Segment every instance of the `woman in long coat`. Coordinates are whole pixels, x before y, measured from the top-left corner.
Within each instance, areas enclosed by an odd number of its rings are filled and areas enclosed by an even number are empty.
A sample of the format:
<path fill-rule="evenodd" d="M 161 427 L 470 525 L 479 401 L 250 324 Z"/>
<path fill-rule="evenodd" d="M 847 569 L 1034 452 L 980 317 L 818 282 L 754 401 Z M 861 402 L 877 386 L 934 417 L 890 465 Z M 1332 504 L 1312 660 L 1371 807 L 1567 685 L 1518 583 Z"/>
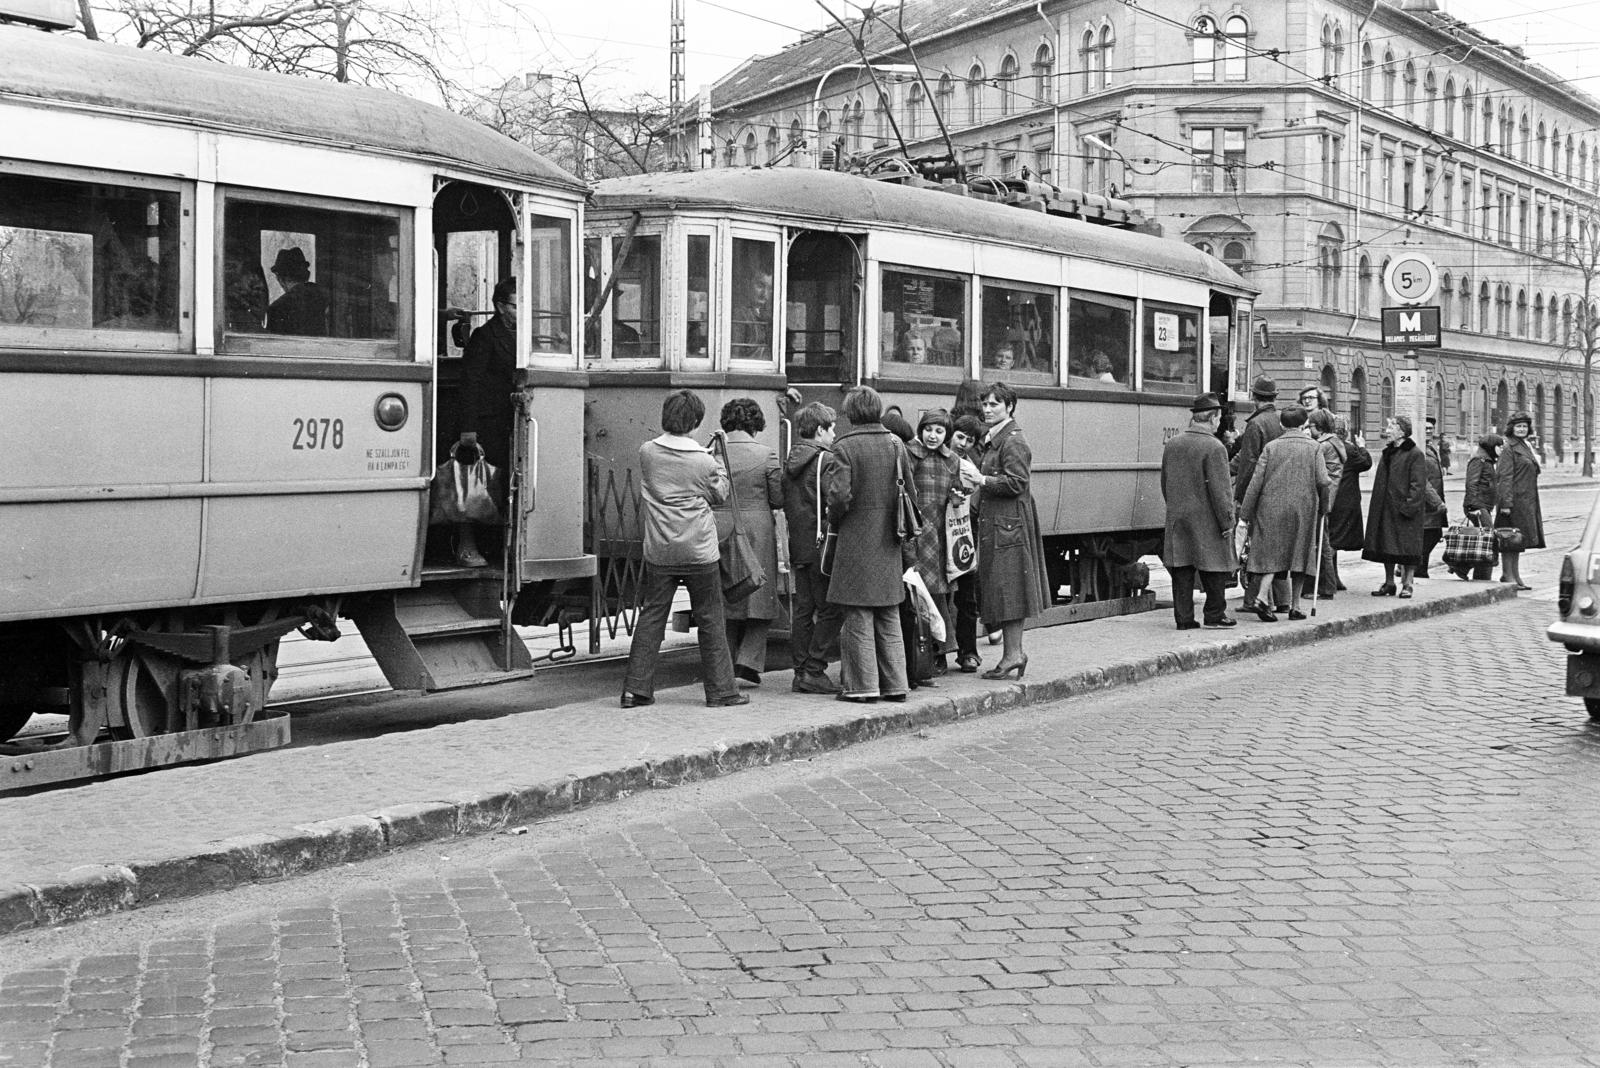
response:
<path fill-rule="evenodd" d="M 1532 418 L 1527 412 L 1518 412 L 1510 417 L 1505 426 L 1505 442 L 1496 464 L 1496 502 L 1498 510 L 1495 527 L 1514 527 L 1522 533 L 1523 544 L 1519 550 L 1502 552 L 1502 582 L 1513 583 L 1520 590 L 1529 590 L 1520 575 L 1520 552 L 1545 547 L 1538 487 L 1540 460 L 1526 441 L 1532 429 Z"/>
<path fill-rule="evenodd" d="M 1389 441 L 1379 459 L 1372 488 L 1363 558 L 1383 563 L 1386 580 L 1372 596 L 1392 596 L 1396 594 L 1395 567 L 1401 568 L 1400 597 L 1411 597 L 1413 572 L 1423 548 L 1423 524 L 1426 516 L 1427 472 L 1424 454 L 1411 438 L 1412 427 L 1409 417 L 1396 415 L 1386 422 L 1384 435 Z"/>
<path fill-rule="evenodd" d="M 1338 551 L 1360 550 L 1364 548 L 1365 538 L 1359 475 L 1373 467 L 1373 459 L 1358 437 L 1349 435 L 1347 421 L 1338 416 L 1335 420 L 1335 436 L 1343 446 L 1345 454 L 1340 479 L 1335 491 L 1332 508 L 1329 516 L 1327 534 L 1330 544 Z M 1342 591 L 1347 587 L 1338 579 L 1336 568 L 1334 590 Z"/>
<path fill-rule="evenodd" d="M 1241 505 L 1241 517 L 1249 526 L 1250 538 L 1247 562 L 1247 607 L 1264 621 L 1275 622 L 1278 617 L 1258 599 L 1261 584 L 1268 575 L 1290 572 L 1289 618 L 1296 621 L 1307 617 L 1298 607 L 1301 595 L 1320 565 L 1319 528 L 1330 497 L 1331 481 L 1320 445 L 1304 431 L 1308 416 L 1306 409 L 1294 404 L 1280 414 L 1285 433 L 1264 446 Z"/>
<path fill-rule="evenodd" d="M 981 478 L 977 508 L 981 615 L 987 628 L 1002 630 L 1003 653 L 995 668 L 982 674 L 985 679 L 1004 679 L 1014 672 L 1021 679 L 1029 659 L 1023 649 L 1024 620 L 1042 613 L 1051 603 L 1037 511 L 1030 491 L 1031 449 L 1013 417 L 1017 396 L 1006 383 L 996 383 L 984 390 L 979 402 L 987 430 L 977 470 Z"/>
<path fill-rule="evenodd" d="M 959 480 L 959 462 L 947 444 L 952 428 L 950 417 L 943 409 L 933 409 L 924 413 L 918 423 L 916 436 L 907 446 L 913 465 L 915 494 L 923 519 L 923 527 L 916 543 L 916 569 L 939 608 L 945 624 L 946 640 L 939 646 L 935 661 L 935 674 L 945 674 L 948 666 L 947 654 L 956 648 L 954 620 L 947 569 L 946 511 Z"/>
<path fill-rule="evenodd" d="M 765 430 L 765 418 L 757 402 L 747 397 L 727 401 L 720 414 L 720 423 L 724 432 L 732 490 L 727 501 L 715 509 L 719 542 L 725 542 L 733 531 L 733 508 L 737 508 L 738 525 L 760 557 L 768 580 L 746 599 L 724 606 L 728 643 L 734 654 L 735 677 L 756 685 L 764 668 L 770 623 L 779 613 L 776 531 L 773 509 L 784 507 L 782 470 L 775 452 L 753 436 Z"/>
<path fill-rule="evenodd" d="M 1490 433 L 1479 437 L 1477 447 L 1467 466 L 1463 500 L 1463 511 L 1467 521 L 1482 527 L 1493 528 L 1496 500 L 1495 471 L 1499 451 L 1505 440 L 1498 434 Z M 1494 563 L 1492 559 L 1473 567 L 1470 576 L 1465 567 L 1451 569 L 1461 579 L 1488 580 L 1492 577 Z"/>
<path fill-rule="evenodd" d="M 878 700 L 905 701 L 909 686 L 898 608 L 905 595 L 903 573 L 914 562 L 914 542 L 898 543 L 896 536 L 898 497 L 897 476 L 909 486 L 912 478 L 908 454 L 898 438 L 882 425 L 883 402 L 876 390 L 862 386 L 848 392 L 840 410 L 854 428 L 834 441 L 831 465 L 826 473 L 826 497 L 829 520 L 837 534 L 836 559 L 828 590 L 828 600 L 844 610 L 840 633 L 842 700 L 861 702 Z"/>

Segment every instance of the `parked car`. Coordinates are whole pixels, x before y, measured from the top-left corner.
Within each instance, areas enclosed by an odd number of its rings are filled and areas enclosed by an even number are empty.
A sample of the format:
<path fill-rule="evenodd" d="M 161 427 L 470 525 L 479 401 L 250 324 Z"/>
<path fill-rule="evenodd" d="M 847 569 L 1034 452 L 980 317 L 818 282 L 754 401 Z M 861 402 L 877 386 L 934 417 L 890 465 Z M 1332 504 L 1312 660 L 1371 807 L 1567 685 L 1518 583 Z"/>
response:
<path fill-rule="evenodd" d="M 1566 694 L 1583 697 L 1591 720 L 1600 721 L 1600 497 L 1597 497 L 1576 547 L 1565 554 L 1561 567 L 1558 590 L 1558 620 L 1547 628 L 1548 639 L 1563 645 L 1568 652 Z"/>

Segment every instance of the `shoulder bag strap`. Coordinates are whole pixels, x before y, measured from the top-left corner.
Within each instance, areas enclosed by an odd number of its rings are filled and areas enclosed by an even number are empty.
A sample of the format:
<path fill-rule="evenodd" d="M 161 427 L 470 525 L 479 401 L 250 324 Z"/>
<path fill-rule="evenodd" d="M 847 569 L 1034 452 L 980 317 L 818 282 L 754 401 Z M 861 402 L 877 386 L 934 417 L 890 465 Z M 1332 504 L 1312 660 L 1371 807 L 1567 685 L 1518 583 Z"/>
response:
<path fill-rule="evenodd" d="M 823 453 L 819 451 L 814 461 L 816 469 L 815 474 L 816 490 L 815 494 L 816 502 L 816 540 L 820 546 L 824 535 L 823 488 L 821 479 L 822 473 Z"/>
<path fill-rule="evenodd" d="M 731 469 L 731 462 L 728 455 L 726 439 L 720 435 L 715 435 L 712 440 L 714 457 L 720 452 L 721 461 L 729 481 L 728 503 L 731 519 L 730 539 L 736 538 L 739 532 L 738 515 L 738 502 Z"/>

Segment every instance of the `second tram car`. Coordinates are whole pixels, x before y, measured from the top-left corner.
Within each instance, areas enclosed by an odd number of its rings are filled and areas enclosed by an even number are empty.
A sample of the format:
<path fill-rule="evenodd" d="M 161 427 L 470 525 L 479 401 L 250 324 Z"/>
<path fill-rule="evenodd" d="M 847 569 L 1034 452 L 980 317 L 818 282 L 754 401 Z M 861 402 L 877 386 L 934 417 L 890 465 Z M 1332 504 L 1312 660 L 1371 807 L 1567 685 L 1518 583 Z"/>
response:
<path fill-rule="evenodd" d="M 270 747 L 287 739 L 286 719 L 263 716 L 280 638 L 293 630 L 331 638 L 340 616 L 354 619 L 393 686 L 428 689 L 506 677 L 532 668 L 510 618 L 594 572 L 582 542 L 582 475 L 577 452 L 559 440 L 582 420 L 577 247 L 586 188 L 532 151 L 467 119 L 385 91 L 299 79 L 0 26 L 0 456 L 0 742 L 40 711 L 71 713 L 64 743 L 0 755 L 0 787 Z M 460 430 L 455 319 L 482 321 L 497 280 L 518 278 L 515 373 L 503 385 L 517 399 L 504 542 L 483 567 L 456 567 L 429 550 L 429 483 L 436 457 Z"/>
<path fill-rule="evenodd" d="M 1186 424 L 1191 397 L 1206 390 L 1228 398 L 1243 389 L 1254 288 L 1216 259 L 1186 244 L 1123 228 L 1135 221 L 1125 205 L 1023 186 L 904 184 L 833 172 L 798 169 L 730 169 L 643 175 L 598 182 L 588 217 L 584 256 L 592 309 L 585 363 L 590 372 L 585 429 L 594 485 L 625 482 L 640 441 L 654 435 L 660 394 L 667 387 L 689 386 L 705 392 L 711 414 L 729 397 L 755 396 L 774 414 L 791 388 L 836 407 L 851 386 L 869 383 L 914 424 L 923 409 L 951 407 L 963 380 L 1006 381 L 1020 394 L 1017 417 L 1035 451 L 1033 485 L 1057 594 L 1077 604 L 1125 597 L 1138 586 L 1133 560 L 1159 549 L 1164 513 L 1158 478 L 1163 443 Z M 600 509 L 591 523 L 608 530 L 613 550 L 638 538 L 627 517 Z M 769 439 L 781 455 L 787 446 L 769 425 Z M 615 577 L 623 570 L 611 559 L 601 563 Z"/>

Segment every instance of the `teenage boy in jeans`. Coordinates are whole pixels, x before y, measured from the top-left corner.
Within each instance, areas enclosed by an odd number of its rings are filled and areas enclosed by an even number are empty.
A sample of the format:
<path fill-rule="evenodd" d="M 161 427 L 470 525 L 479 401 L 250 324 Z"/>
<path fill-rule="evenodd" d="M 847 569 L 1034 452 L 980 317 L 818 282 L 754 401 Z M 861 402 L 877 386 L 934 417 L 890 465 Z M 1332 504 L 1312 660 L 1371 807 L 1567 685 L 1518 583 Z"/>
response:
<path fill-rule="evenodd" d="M 818 485 L 831 456 L 836 412 L 822 403 L 811 403 L 795 415 L 796 440 L 784 463 L 784 511 L 787 522 L 791 575 L 794 588 L 790 644 L 794 669 L 793 692 L 836 695 L 840 688 L 827 676 L 828 651 L 837 641 L 842 620 L 841 609 L 827 600 L 829 578 L 820 571 Z"/>

